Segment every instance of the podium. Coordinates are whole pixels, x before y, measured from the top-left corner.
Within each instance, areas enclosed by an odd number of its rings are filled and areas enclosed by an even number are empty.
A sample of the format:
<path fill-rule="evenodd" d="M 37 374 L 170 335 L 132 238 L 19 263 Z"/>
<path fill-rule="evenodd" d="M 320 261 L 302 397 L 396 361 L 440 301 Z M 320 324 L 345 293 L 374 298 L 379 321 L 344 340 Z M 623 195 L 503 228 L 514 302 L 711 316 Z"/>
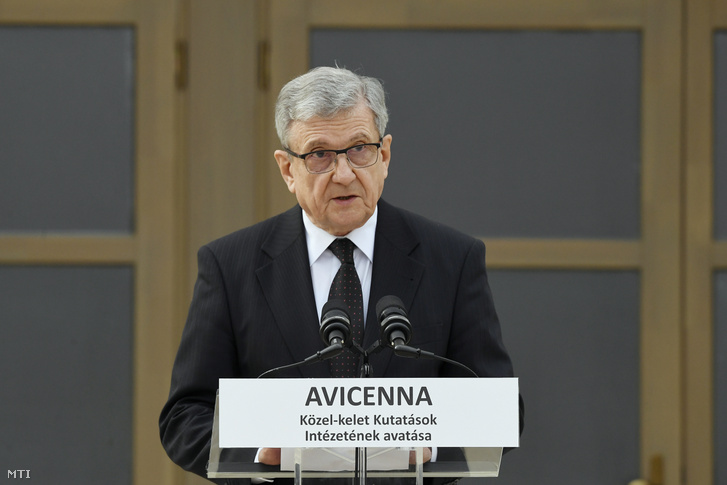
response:
<path fill-rule="evenodd" d="M 221 379 L 216 403 L 207 476 L 212 479 L 239 478 L 293 478 L 298 485 L 309 479 L 332 478 L 350 478 L 355 485 L 365 485 L 367 479 L 410 478 L 422 485 L 425 478 L 497 477 L 499 473 L 503 447 L 517 447 L 519 443 L 518 383 L 516 378 L 371 378 L 367 379 Z M 254 452 L 261 447 L 283 448 L 283 463 L 278 467 L 253 462 Z M 434 460 L 424 462 L 424 447 L 433 448 Z"/>

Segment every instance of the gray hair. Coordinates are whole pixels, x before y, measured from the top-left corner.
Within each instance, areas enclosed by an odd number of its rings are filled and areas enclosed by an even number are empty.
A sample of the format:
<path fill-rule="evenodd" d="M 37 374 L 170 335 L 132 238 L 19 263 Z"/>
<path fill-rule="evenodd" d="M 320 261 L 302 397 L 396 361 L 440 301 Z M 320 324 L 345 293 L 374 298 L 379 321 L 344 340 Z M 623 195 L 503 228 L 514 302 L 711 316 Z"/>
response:
<path fill-rule="evenodd" d="M 315 117 L 330 118 L 355 107 L 362 101 L 373 111 L 375 123 L 380 136 L 384 136 L 388 118 L 388 114 L 385 102 L 385 93 L 381 82 L 377 79 L 359 75 L 345 68 L 333 67 L 317 67 L 287 83 L 281 90 L 277 100 L 275 111 L 275 123 L 278 136 L 283 146 L 288 147 L 290 125 L 295 121 L 307 121 Z"/>

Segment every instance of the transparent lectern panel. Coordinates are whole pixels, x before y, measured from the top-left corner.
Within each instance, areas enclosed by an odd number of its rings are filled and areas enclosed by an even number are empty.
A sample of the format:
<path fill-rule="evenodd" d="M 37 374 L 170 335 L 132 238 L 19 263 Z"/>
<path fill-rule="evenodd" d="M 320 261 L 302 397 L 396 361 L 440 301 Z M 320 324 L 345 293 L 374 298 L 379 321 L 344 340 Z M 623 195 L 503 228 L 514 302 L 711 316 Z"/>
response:
<path fill-rule="evenodd" d="M 0 267 L 0 340 L 4 344 L 0 355 L 0 391 L 3 464 L 9 469 L 30 470 L 31 480 L 42 483 L 59 485 L 89 483 L 128 485 L 132 480 L 132 357 L 133 273 L 130 267 L 7 267 Z"/>
<path fill-rule="evenodd" d="M 305 483 L 308 479 L 356 477 L 357 482 L 363 474 L 369 483 L 379 483 L 383 485 L 422 485 L 424 478 L 448 482 L 456 478 L 489 478 L 499 476 L 503 448 L 437 448 L 436 458 L 425 463 L 423 448 L 398 448 L 394 447 L 364 448 L 290 448 L 281 450 L 281 465 L 272 466 L 252 462 L 257 450 L 252 448 L 220 448 L 220 398 L 219 393 L 215 405 L 212 438 L 206 477 L 213 479 L 240 478 L 292 478 L 296 484 Z"/>
<path fill-rule="evenodd" d="M 128 233 L 133 231 L 134 97 L 134 32 L 132 27 L 30 26 L 1 26 L 0 32 L 0 178 L 0 231 L 16 232 L 67 231 L 106 231 Z"/>
<path fill-rule="evenodd" d="M 727 239 L 727 31 L 718 31 L 714 37 L 714 132 L 713 136 L 714 142 L 714 189 L 715 193 L 714 206 L 714 216 L 715 238 L 720 240 Z"/>
<path fill-rule="evenodd" d="M 639 32 L 379 30 L 314 29 L 311 34 L 311 66 L 337 64 L 383 80 L 390 110 L 389 133 L 393 135 L 392 160 L 383 198 L 475 235 L 493 237 L 581 238 L 638 238 L 640 234 L 640 166 L 641 38 Z"/>
<path fill-rule="evenodd" d="M 714 440 L 715 485 L 727 484 L 727 415 L 724 411 L 727 407 L 727 272 L 718 272 L 715 276 L 715 305 L 714 328 L 714 389 L 715 395 L 714 406 L 715 412 L 714 418 L 715 442 Z"/>
<path fill-rule="evenodd" d="M 523 484 L 558 485 L 587 482 L 591 485 L 625 484 L 639 475 L 639 411 L 640 279 L 636 272 L 582 271 L 503 271 L 490 271 L 490 281 L 503 331 L 504 341 L 511 354 L 525 405 L 525 426 L 519 449 L 504 455 L 498 485 Z"/>

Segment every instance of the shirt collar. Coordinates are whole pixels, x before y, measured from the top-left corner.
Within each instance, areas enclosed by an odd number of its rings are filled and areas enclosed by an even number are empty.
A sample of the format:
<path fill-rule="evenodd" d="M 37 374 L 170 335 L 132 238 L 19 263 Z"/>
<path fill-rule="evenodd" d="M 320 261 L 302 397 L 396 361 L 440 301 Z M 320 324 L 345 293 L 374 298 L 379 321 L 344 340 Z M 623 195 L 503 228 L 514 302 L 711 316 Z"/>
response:
<path fill-rule="evenodd" d="M 314 225 L 305 211 L 302 211 L 303 217 L 303 221 L 306 233 L 306 239 L 310 266 L 314 264 L 328 247 L 337 237 Z M 376 207 L 374 212 L 364 225 L 348 233 L 345 237 L 349 238 L 364 255 L 373 263 L 373 258 L 375 235 L 378 211 L 378 207 Z"/>

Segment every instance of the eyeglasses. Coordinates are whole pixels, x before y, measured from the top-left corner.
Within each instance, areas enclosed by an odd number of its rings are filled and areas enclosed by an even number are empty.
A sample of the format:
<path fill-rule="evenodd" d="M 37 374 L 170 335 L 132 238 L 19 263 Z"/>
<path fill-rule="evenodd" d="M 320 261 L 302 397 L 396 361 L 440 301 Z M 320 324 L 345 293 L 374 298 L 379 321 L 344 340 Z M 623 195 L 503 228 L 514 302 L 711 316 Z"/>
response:
<path fill-rule="evenodd" d="M 319 150 L 303 154 L 298 154 L 285 147 L 284 149 L 287 153 L 297 158 L 303 159 L 308 172 L 312 174 L 322 174 L 334 170 L 339 155 L 344 153 L 351 168 L 356 169 L 366 168 L 373 165 L 378 161 L 382 138 L 381 137 L 378 143 L 367 143 L 355 145 L 341 150 Z"/>

